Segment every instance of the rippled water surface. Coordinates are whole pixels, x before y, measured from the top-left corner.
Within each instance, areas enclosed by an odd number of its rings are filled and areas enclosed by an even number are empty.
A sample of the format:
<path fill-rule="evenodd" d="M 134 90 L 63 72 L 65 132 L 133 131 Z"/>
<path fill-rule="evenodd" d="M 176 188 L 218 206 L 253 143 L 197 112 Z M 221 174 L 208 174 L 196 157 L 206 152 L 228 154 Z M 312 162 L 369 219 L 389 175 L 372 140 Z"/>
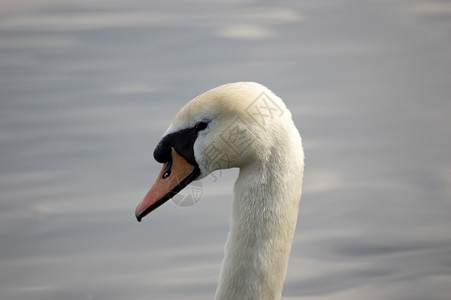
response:
<path fill-rule="evenodd" d="M 245 80 L 261 82 L 271 88 L 286 102 L 303 137 L 306 155 L 304 193 L 284 291 L 284 299 L 449 299 L 451 292 L 451 100 L 451 6 L 449 1 L 427 0 L 364 1 L 348 0 L 261 2 L 253 1 L 111 1 L 13 0 L 1 2 L 0 16 L 0 298 L 13 300 L 42 299 L 213 299 L 230 215 L 232 186 L 237 170 L 218 172 L 202 180 L 202 198 L 196 205 L 183 209 L 170 201 L 138 224 L 133 210 L 150 187 L 160 167 L 152 158 L 152 150 L 180 107 L 193 97 L 222 83 Z"/>

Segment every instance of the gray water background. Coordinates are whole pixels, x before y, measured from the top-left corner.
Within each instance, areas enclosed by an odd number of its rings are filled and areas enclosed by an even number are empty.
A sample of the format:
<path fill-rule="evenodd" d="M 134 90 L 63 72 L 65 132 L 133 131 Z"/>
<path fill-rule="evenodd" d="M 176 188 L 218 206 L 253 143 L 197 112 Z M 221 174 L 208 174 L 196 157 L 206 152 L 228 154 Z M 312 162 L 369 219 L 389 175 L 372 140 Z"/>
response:
<path fill-rule="evenodd" d="M 152 150 L 180 107 L 197 95 L 220 84 L 236 81 L 257 81 L 268 86 L 285 101 L 303 138 L 306 155 L 304 193 L 283 296 L 287 299 L 419 299 L 451 299 L 451 99 L 451 2 L 438 0 L 386 1 L 337 0 L 272 2 L 268 1 L 100 1 L 27 0 L 2 2 L 0 6 L 0 300 L 53 299 L 213 299 L 228 228 L 233 184 L 237 170 L 222 171 L 202 180 L 202 198 L 196 205 L 183 209 L 170 201 L 138 224 L 133 211 L 154 180 L 160 167 L 153 159 Z"/>

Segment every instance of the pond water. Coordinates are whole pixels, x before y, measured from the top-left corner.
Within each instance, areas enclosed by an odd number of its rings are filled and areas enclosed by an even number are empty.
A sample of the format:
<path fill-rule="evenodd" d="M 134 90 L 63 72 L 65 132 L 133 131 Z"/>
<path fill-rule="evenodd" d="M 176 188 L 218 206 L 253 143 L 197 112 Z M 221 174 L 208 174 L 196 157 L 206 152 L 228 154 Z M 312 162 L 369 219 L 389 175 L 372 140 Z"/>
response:
<path fill-rule="evenodd" d="M 324 1 L 217 1 L 111 1 L 13 0 L 1 2 L 0 21 L 0 298 L 9 300 L 46 299 L 213 299 L 228 228 L 235 170 L 217 172 L 201 181 L 201 200 L 193 206 L 181 208 L 170 201 L 138 224 L 133 211 L 149 188 L 161 166 L 152 157 L 153 149 L 180 107 L 195 96 L 218 85 L 235 81 L 256 81 L 268 86 L 285 101 L 303 138 L 306 156 L 304 187 L 298 223 L 283 294 L 284 299 L 449 299 L 451 292 L 451 100 L 451 3 L 437 0 L 389 1 L 328 0 Z"/>

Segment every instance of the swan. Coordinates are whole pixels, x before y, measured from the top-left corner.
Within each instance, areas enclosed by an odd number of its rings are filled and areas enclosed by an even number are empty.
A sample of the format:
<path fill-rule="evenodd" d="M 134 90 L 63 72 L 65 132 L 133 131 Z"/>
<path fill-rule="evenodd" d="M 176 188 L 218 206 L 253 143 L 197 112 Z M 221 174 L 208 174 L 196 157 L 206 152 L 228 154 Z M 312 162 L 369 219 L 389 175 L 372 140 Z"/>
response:
<path fill-rule="evenodd" d="M 298 207 L 301 195 L 304 164 L 304 154 L 300 135 L 292 120 L 291 114 L 281 99 L 261 84 L 250 82 L 237 82 L 223 85 L 208 91 L 188 102 L 177 114 L 154 150 L 155 161 L 164 164 L 154 184 L 136 209 L 135 214 L 138 221 L 172 197 L 194 180 L 199 180 L 216 170 L 230 168 L 239 168 L 239 174 L 234 185 L 234 195 L 230 228 L 226 243 L 215 299 L 280 299 L 286 272 L 298 215 Z"/>

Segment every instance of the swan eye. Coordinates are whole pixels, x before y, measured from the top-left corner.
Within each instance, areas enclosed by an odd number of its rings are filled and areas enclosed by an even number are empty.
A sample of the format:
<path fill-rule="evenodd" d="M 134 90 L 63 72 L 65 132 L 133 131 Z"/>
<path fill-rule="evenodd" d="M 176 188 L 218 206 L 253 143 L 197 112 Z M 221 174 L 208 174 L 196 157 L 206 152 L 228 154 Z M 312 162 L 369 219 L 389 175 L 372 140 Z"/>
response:
<path fill-rule="evenodd" d="M 196 131 L 201 131 L 205 129 L 206 129 L 206 128 L 208 125 L 208 123 L 203 121 L 199 121 L 201 122 L 196 123 L 195 127 Z"/>

